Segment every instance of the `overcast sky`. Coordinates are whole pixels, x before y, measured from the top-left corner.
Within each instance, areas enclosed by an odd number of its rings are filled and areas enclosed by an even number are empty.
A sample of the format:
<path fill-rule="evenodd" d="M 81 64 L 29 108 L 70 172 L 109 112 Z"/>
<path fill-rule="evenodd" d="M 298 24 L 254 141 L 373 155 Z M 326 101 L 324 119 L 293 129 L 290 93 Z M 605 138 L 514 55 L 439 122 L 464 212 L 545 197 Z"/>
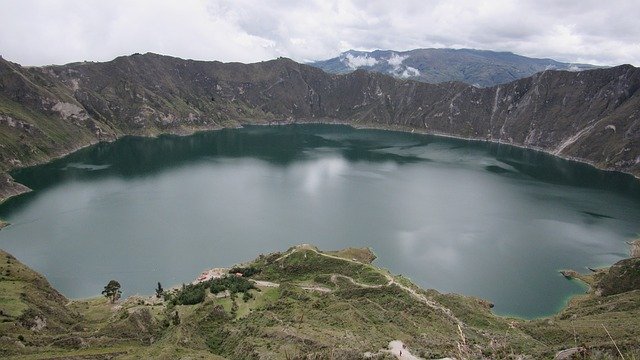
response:
<path fill-rule="evenodd" d="M 547 57 L 562 61 L 614 65 L 625 63 L 640 66 L 640 0 L 581 0 L 577 1 L 549 0 L 519 0 L 465 1 L 425 0 L 389 1 L 353 0 L 349 1 L 241 0 L 120 1 L 61 0 L 53 1 L 21 0 L 0 0 L 0 56 L 25 65 L 59 64 L 83 60 L 106 61 L 120 55 L 153 52 L 192 59 L 253 62 L 283 56 L 299 61 L 327 59 L 349 49 L 366 50 L 381 49 L 404 50 L 433 47 L 471 48 L 512 52 L 533 57 Z"/>

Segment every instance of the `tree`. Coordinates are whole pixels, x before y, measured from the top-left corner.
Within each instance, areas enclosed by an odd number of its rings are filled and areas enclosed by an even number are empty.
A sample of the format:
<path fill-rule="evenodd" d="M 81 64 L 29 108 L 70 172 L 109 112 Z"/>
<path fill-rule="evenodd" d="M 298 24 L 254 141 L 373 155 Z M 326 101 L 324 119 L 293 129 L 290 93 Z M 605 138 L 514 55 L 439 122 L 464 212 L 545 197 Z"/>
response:
<path fill-rule="evenodd" d="M 178 311 L 175 311 L 175 312 L 172 317 L 172 321 L 174 325 L 179 325 L 180 323 L 180 319 Z"/>
<path fill-rule="evenodd" d="M 156 292 L 156 296 L 157 298 L 161 298 L 163 296 L 164 292 L 164 291 L 162 287 L 160 282 L 158 282 L 157 285 Z"/>
<path fill-rule="evenodd" d="M 114 280 L 110 280 L 108 284 L 107 284 L 102 292 L 102 294 L 106 297 L 110 299 L 111 303 L 113 303 L 119 299 L 122 293 L 120 289 L 121 287 L 120 283 L 118 281 Z"/>

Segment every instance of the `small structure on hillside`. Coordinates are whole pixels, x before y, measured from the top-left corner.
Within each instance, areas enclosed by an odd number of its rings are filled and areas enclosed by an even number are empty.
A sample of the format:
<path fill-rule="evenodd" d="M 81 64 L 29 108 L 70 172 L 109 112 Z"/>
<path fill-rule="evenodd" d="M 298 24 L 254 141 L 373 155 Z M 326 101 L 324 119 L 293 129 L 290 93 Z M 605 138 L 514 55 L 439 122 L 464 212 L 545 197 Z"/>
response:
<path fill-rule="evenodd" d="M 207 281 L 214 278 L 220 278 L 226 275 L 227 274 L 229 269 L 225 268 L 214 268 L 212 269 L 206 270 L 201 273 L 193 283 L 194 284 L 195 284 Z"/>

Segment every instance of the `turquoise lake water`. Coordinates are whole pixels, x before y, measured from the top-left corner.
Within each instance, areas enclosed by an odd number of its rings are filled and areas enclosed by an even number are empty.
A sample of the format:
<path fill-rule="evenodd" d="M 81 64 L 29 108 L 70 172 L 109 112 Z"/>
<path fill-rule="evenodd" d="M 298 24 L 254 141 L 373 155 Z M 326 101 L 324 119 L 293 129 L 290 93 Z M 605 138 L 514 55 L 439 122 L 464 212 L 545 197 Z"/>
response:
<path fill-rule="evenodd" d="M 186 137 L 124 138 L 114 143 L 99 144 L 48 164 L 14 172 L 14 177 L 35 191 L 0 204 L 0 217 L 13 224 L 0 232 L 0 246 L 43 274 L 67 297 L 96 296 L 111 278 L 121 281 L 125 294 L 151 294 L 159 280 L 165 287 L 193 280 L 202 270 L 248 261 L 261 253 L 283 251 L 294 244 L 311 243 L 326 251 L 352 246 L 373 248 L 378 256 L 375 264 L 408 277 L 423 287 L 481 297 L 495 303 L 495 313 L 531 317 L 547 315 L 559 310 L 570 296 L 586 291 L 581 285 L 563 278 L 557 271 L 566 268 L 587 272 L 586 267 L 607 266 L 627 256 L 627 242 L 640 232 L 640 184 L 631 176 L 604 171 L 534 151 L 507 146 L 413 134 L 324 125 L 297 125 L 274 127 L 252 127 L 201 133 Z"/>

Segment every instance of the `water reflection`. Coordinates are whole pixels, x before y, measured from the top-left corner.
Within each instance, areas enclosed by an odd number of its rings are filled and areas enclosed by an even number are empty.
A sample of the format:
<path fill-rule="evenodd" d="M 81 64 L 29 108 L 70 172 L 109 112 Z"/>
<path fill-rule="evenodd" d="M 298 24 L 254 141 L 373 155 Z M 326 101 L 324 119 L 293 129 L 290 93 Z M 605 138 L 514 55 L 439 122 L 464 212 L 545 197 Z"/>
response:
<path fill-rule="evenodd" d="M 553 158 L 538 152 L 504 146 L 400 133 L 352 129 L 340 126 L 291 126 L 283 127 L 259 127 L 203 133 L 188 137 L 126 138 L 113 144 L 99 144 L 47 165 L 15 172 L 15 178 L 37 190 L 0 205 L 0 216 L 15 224 L 0 233 L 1 246 L 48 276 L 52 283 L 69 296 L 96 295 L 110 278 L 120 278 L 126 293 L 152 293 L 157 281 L 171 285 L 193 279 L 203 268 L 225 266 L 299 243 L 313 243 L 326 250 L 352 246 L 371 246 L 379 255 L 378 264 L 409 277 L 422 286 L 483 297 L 495 303 L 497 312 L 529 316 L 548 314 L 561 306 L 568 295 L 585 290 L 559 276 L 557 269 L 607 265 L 625 256 L 625 240 L 636 235 L 640 209 L 638 183 L 630 176 L 598 171 L 585 165 Z"/>

